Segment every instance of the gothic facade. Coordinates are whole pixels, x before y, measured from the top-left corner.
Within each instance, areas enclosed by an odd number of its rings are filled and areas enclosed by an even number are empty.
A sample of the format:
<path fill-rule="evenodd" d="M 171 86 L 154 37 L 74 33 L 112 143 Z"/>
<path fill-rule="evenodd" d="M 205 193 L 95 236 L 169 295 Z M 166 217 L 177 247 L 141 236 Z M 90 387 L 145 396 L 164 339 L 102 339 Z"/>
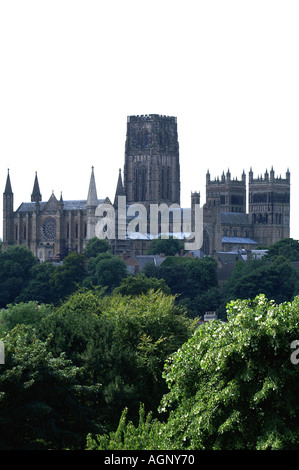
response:
<path fill-rule="evenodd" d="M 124 196 L 126 203 L 125 210 L 127 215 L 132 204 L 141 204 L 148 210 L 153 204 L 170 206 L 176 205 L 181 216 L 183 209 L 180 208 L 180 174 L 179 145 L 176 118 L 171 116 L 152 115 L 129 116 L 127 120 L 127 128 L 123 177 L 120 169 L 117 181 L 115 195 L 113 202 L 107 197 L 98 199 L 94 170 L 92 167 L 86 200 L 76 200 L 64 201 L 62 195 L 57 199 L 53 192 L 47 201 L 42 200 L 37 174 L 35 176 L 30 202 L 23 202 L 15 211 L 10 176 L 8 172 L 3 198 L 3 249 L 15 244 L 26 244 L 37 258 L 43 261 L 63 258 L 70 251 L 82 252 L 88 240 L 96 235 L 96 225 L 101 217 L 97 212 L 97 208 L 103 204 L 113 207 L 117 216 L 120 210 L 118 206 L 119 196 Z M 259 245 L 269 246 L 280 239 L 289 237 L 290 217 L 290 174 L 287 170 L 285 178 L 276 177 L 272 168 L 270 172 L 256 178 L 250 169 L 247 196 L 246 177 L 244 171 L 240 180 L 231 178 L 230 172 L 212 180 L 208 171 L 206 178 L 206 201 L 203 207 L 203 240 L 202 253 L 209 255 L 223 251 L 230 251 L 240 249 L 251 249 Z M 118 237 L 119 224 L 115 223 L 115 236 L 109 239 L 112 250 L 116 255 L 124 252 L 128 255 L 145 254 L 151 240 L 148 229 L 140 231 L 135 227 L 132 235 L 125 226 L 126 237 Z M 200 194 L 194 191 L 191 195 L 189 231 L 191 231 L 195 205 L 200 205 Z M 126 224 L 135 217 L 131 214 L 126 220 Z M 169 233 L 173 227 L 170 221 Z M 146 224 L 150 223 L 147 217 Z"/>
<path fill-rule="evenodd" d="M 276 177 L 272 167 L 271 172 L 266 171 L 264 175 L 255 177 L 251 168 L 249 172 L 248 192 L 247 193 L 246 176 L 244 171 L 239 180 L 231 177 L 230 171 L 212 180 L 208 171 L 206 177 L 206 203 L 204 207 L 204 252 L 209 253 L 216 251 L 231 251 L 241 249 L 249 250 L 261 245 L 267 247 L 284 238 L 289 238 L 290 234 L 290 171 L 286 171 L 285 178 Z M 248 212 L 245 210 L 248 204 Z"/>
<path fill-rule="evenodd" d="M 5 190 L 3 196 L 3 249 L 10 245 L 17 244 L 22 244 L 27 245 L 37 258 L 43 261 L 56 259 L 60 260 L 70 251 L 82 252 L 84 248 L 84 243 L 88 238 L 91 225 L 89 222 L 94 213 L 96 207 L 105 201 L 98 200 L 94 192 L 95 188 L 94 171 L 92 170 L 87 200 L 77 200 L 63 201 L 62 194 L 58 200 L 53 192 L 47 201 L 42 201 L 37 174 L 36 173 L 30 202 L 23 202 L 15 212 L 13 209 L 13 194 L 10 177 L 8 172 Z"/>

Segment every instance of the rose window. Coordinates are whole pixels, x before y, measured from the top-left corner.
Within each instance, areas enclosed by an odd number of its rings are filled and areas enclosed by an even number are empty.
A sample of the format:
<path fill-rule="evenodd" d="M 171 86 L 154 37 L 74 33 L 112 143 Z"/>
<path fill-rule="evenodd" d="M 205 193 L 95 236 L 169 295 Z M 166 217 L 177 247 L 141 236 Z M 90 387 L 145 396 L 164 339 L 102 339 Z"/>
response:
<path fill-rule="evenodd" d="M 43 233 L 44 237 L 48 240 L 54 240 L 56 237 L 56 221 L 54 218 L 50 217 L 48 217 L 44 222 L 42 228 Z"/>

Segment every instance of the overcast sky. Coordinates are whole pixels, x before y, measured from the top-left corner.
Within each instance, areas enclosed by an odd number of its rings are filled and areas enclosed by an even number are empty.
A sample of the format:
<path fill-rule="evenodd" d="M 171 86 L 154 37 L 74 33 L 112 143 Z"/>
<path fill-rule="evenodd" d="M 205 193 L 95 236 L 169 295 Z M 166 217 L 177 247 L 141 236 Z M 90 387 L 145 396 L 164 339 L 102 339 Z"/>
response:
<path fill-rule="evenodd" d="M 299 191 L 299 111 L 299 1 L 254 0 L 246 1 L 180 0 L 70 0 L 0 0 L 0 182 L 3 192 L 9 167 L 16 211 L 22 201 L 30 201 L 36 170 L 43 199 L 48 200 L 53 190 L 58 199 L 61 192 L 64 199 L 86 199 L 91 169 L 93 165 L 99 198 L 114 197 L 119 168 L 123 169 L 127 115 L 156 114 L 177 116 L 181 171 L 181 202 L 184 207 L 190 206 L 190 192 L 196 190 L 201 191 L 201 202 L 205 203 L 205 178 L 208 168 L 213 179 L 229 169 L 232 177 L 240 179 L 244 168 L 247 178 L 251 166 L 256 177 L 273 166 L 276 176 L 284 176 L 289 167 L 291 174 L 291 237 L 299 239 L 298 201 Z"/>

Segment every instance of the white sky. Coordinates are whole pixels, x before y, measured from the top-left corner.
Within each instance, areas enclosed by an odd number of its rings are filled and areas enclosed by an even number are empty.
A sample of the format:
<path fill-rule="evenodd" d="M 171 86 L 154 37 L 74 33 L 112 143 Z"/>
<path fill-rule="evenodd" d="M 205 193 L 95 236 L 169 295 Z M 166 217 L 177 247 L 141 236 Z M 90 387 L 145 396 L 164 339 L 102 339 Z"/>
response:
<path fill-rule="evenodd" d="M 180 147 L 181 181 L 181 204 L 189 208 L 191 190 L 201 191 L 201 202 L 205 203 L 205 177 L 208 168 L 213 179 L 229 168 L 232 176 L 240 178 L 244 168 L 247 178 L 251 166 L 255 177 L 274 167 L 276 176 L 284 176 L 288 167 L 291 173 L 291 237 L 299 239 L 299 221 L 297 217 L 299 188 L 299 142 L 298 138 L 299 120 L 299 0 L 235 0 L 147 0 L 48 0 L 0 0 L 0 182 L 3 192 L 9 167 L 16 211 L 22 201 L 30 201 L 36 170 L 43 199 L 47 201 L 53 190 L 58 199 L 61 192 L 64 199 L 86 199 L 91 169 L 94 165 L 98 197 L 114 197 L 119 168 L 123 169 L 127 115 L 158 114 L 177 116 Z M 0 232 L 2 237 L 2 198 L 0 198 L 1 221 Z"/>

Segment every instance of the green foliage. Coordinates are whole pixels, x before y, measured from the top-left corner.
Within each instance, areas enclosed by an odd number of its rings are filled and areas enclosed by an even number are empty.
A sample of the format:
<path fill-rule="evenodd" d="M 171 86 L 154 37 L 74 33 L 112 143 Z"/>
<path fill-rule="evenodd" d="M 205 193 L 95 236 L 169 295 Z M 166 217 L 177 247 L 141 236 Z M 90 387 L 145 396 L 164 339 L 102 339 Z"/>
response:
<path fill-rule="evenodd" d="M 170 391 L 162 397 L 160 411 L 168 414 L 163 423 L 142 410 L 138 424 L 127 421 L 126 410 L 123 414 L 116 432 L 94 436 L 88 435 L 87 448 L 114 450 L 158 449 L 165 450 L 271 450 L 298 449 L 299 435 L 298 422 L 299 406 L 297 394 L 299 374 L 298 365 L 293 364 L 290 359 L 292 342 L 299 337 L 299 297 L 291 303 L 276 304 L 261 295 L 252 300 L 231 302 L 228 306 L 228 322 L 212 321 L 198 328 L 195 334 L 166 361 L 164 375 Z"/>
<path fill-rule="evenodd" d="M 50 287 L 55 290 L 56 294 L 60 300 L 72 294 L 76 290 L 77 286 L 81 284 L 85 276 L 84 260 L 85 260 L 84 256 L 75 252 L 71 252 L 68 256 L 64 258 L 62 265 L 57 267 L 53 273 L 50 279 Z"/>
<path fill-rule="evenodd" d="M 37 264 L 37 261 L 30 250 L 26 247 L 22 245 L 16 245 L 7 248 L 5 252 L 0 252 L 0 307 L 4 307 L 8 304 L 13 302 L 15 299 L 27 285 L 30 278 L 30 271 L 33 266 Z"/>
<path fill-rule="evenodd" d="M 37 332 L 43 340 L 50 338 L 50 346 L 54 354 L 58 355 L 64 352 L 77 366 L 82 366 L 85 360 L 81 358 L 81 354 L 85 351 L 89 339 L 101 334 L 98 328 L 98 319 L 102 309 L 102 301 L 101 297 L 102 293 L 98 291 L 84 290 L 76 292 L 60 305 L 52 310 L 51 314 L 44 318 L 37 328 Z"/>
<path fill-rule="evenodd" d="M 164 360 L 188 339 L 194 330 L 194 325 L 174 303 L 174 298 L 159 292 L 149 292 L 143 295 L 132 297 L 117 295 L 108 296 L 96 290 L 85 290 L 75 293 L 41 322 L 37 330 L 41 339 L 51 338 L 50 343 L 51 350 L 56 356 L 63 352 L 77 366 L 83 368 L 86 383 L 91 384 L 95 382 L 103 384 L 101 390 L 94 399 L 97 404 L 97 419 L 109 429 L 116 425 L 122 410 L 126 407 L 130 408 L 131 417 L 137 417 L 139 402 L 143 402 L 148 409 L 156 409 L 166 387 L 162 375 Z"/>
<path fill-rule="evenodd" d="M 142 273 L 134 276 L 129 276 L 123 279 L 119 287 L 115 288 L 114 293 L 123 295 L 134 296 L 146 293 L 151 290 L 156 291 L 162 290 L 161 291 L 166 294 L 170 294 L 170 290 L 166 283 L 164 279 L 151 278 L 146 276 Z"/>
<path fill-rule="evenodd" d="M 51 263 L 45 263 L 45 262 L 33 266 L 30 271 L 29 280 L 28 284 L 15 299 L 16 302 L 23 302 L 36 301 L 40 303 L 49 304 L 53 303 L 55 304 L 59 301 L 59 297 L 58 293 L 55 288 L 55 284 L 52 280 L 57 268 Z"/>
<path fill-rule="evenodd" d="M 269 263 L 266 259 L 247 261 L 246 263 L 238 262 L 235 268 L 232 277 L 226 284 L 223 290 L 223 309 L 230 300 L 253 298 L 260 294 L 264 294 L 267 298 L 272 299 L 277 303 L 281 303 L 287 301 L 291 301 L 294 297 L 298 285 L 299 275 L 298 270 L 288 261 L 282 257 L 277 257 L 274 263 Z"/>
<path fill-rule="evenodd" d="M 173 237 L 170 237 L 166 239 L 160 238 L 152 240 L 152 241 L 148 250 L 148 254 L 162 254 L 162 253 L 166 256 L 173 256 L 177 254 L 180 254 L 182 249 L 183 249 L 184 244 L 180 240 Z"/>
<path fill-rule="evenodd" d="M 95 435 L 89 434 L 87 437 L 86 446 L 86 450 L 156 450 L 163 449 L 160 438 L 162 426 L 160 422 L 152 417 L 152 413 L 146 414 L 144 406 L 141 404 L 139 412 L 139 421 L 136 428 L 131 421 L 127 421 L 128 408 L 124 410 L 121 416 L 117 430 L 105 435 Z"/>
<path fill-rule="evenodd" d="M 99 253 L 108 252 L 110 248 L 110 246 L 108 240 L 104 239 L 99 239 L 98 237 L 94 237 L 88 241 L 85 249 L 84 250 L 84 254 L 86 258 L 91 258 L 96 257 Z"/>
<path fill-rule="evenodd" d="M 0 329 L 5 343 L 6 363 L 0 367 L 0 448 L 82 448 L 88 433 L 87 448 L 110 449 L 293 449 L 298 448 L 298 408 L 296 397 L 299 368 L 290 361 L 290 344 L 299 338 L 298 323 L 299 301 L 294 295 L 299 292 L 298 272 L 290 261 L 296 259 L 298 243 L 288 239 L 269 248 L 269 256 L 237 264 L 230 281 L 220 290 L 217 283 L 217 263 L 211 258 L 167 257 L 160 267 L 148 265 L 142 274 L 129 277 L 124 260 L 106 251 L 94 241 L 90 245 L 88 269 L 84 269 L 86 257 L 72 252 L 59 267 L 46 263 L 39 264 L 25 246 L 12 247 L 0 254 Z M 213 321 L 201 326 L 191 319 L 218 308 L 218 312 L 227 311 L 227 322 Z"/>
<path fill-rule="evenodd" d="M 165 259 L 159 267 L 152 267 L 148 265 L 143 272 L 146 276 L 156 277 L 159 279 L 163 279 L 169 288 L 172 295 L 177 295 L 177 302 L 181 303 L 187 307 L 189 312 L 190 316 L 195 317 L 202 316 L 206 310 L 211 310 L 218 307 L 221 301 L 221 294 L 218 288 L 217 271 L 217 263 L 213 258 L 209 257 L 202 258 L 182 257 L 173 256 Z M 207 300 L 213 298 L 213 304 L 209 306 Z"/>
<path fill-rule="evenodd" d="M 19 324 L 36 326 L 41 322 L 42 318 L 44 318 L 49 314 L 51 310 L 49 306 L 45 305 L 38 305 L 37 302 L 32 301 L 25 303 L 22 302 L 15 305 L 8 305 L 7 308 L 0 311 L 0 315 L 1 331 L 8 331 L 12 329 Z"/>
<path fill-rule="evenodd" d="M 159 277 L 163 278 L 171 289 L 172 294 L 180 294 L 181 298 L 186 297 L 194 298 L 195 296 L 205 292 L 209 288 L 217 286 L 217 264 L 213 258 L 207 257 L 201 259 L 188 257 L 170 257 L 159 266 Z"/>
<path fill-rule="evenodd" d="M 266 255 L 266 258 L 272 261 L 276 259 L 279 256 L 284 256 L 287 260 L 292 261 L 299 261 L 299 241 L 291 238 L 286 238 L 288 239 L 283 239 L 277 242 L 268 248 L 268 251 Z"/>
<path fill-rule="evenodd" d="M 3 253 L 0 253 L 0 307 L 4 307 L 10 303 L 17 302 L 37 301 L 41 303 L 52 303 L 57 304 L 59 300 L 63 299 L 72 293 L 82 282 L 85 275 L 85 270 L 84 266 L 85 256 L 72 252 L 65 258 L 61 266 L 55 266 L 49 263 L 43 263 L 39 264 L 29 249 L 23 245 L 16 245 L 6 249 Z"/>
<path fill-rule="evenodd" d="M 122 259 L 115 255 L 106 252 L 98 254 L 95 258 L 91 258 L 88 264 L 88 270 L 86 278 L 84 279 L 83 286 L 87 287 L 94 285 L 98 285 L 106 287 L 111 292 L 115 287 L 119 286 L 122 280 L 128 275 L 127 268 L 125 263 Z"/>
<path fill-rule="evenodd" d="M 81 448 L 85 445 L 86 434 L 100 429 L 95 426 L 92 419 L 91 409 L 86 406 L 90 389 L 80 382 L 80 370 L 72 365 L 71 361 L 67 360 L 63 354 L 57 357 L 52 354 L 48 346 L 48 342 L 43 342 L 38 339 L 32 330 L 21 324 L 1 338 L 5 345 L 5 364 L 0 367 L 0 450 L 13 450 Z"/>
<path fill-rule="evenodd" d="M 171 438 L 172 444 L 178 448 L 201 449 L 298 449 L 298 419 L 299 407 L 296 391 L 299 375 L 299 369 L 290 362 L 290 343 L 299 336 L 299 298 L 292 303 L 278 305 L 261 295 L 252 300 L 231 302 L 228 307 L 228 323 L 216 321 L 210 322 L 203 327 L 168 361 L 165 371 L 165 376 L 170 392 L 163 397 L 162 408 L 171 412 L 167 424 L 167 433 Z"/>
<path fill-rule="evenodd" d="M 218 313 L 218 318 L 223 318 L 224 316 L 219 312 L 219 308 L 222 302 L 222 293 L 218 287 L 211 287 L 198 294 L 191 298 L 186 298 L 180 302 L 185 306 L 190 315 L 197 316 L 203 319 L 205 313 L 209 311 L 214 311 Z"/>

